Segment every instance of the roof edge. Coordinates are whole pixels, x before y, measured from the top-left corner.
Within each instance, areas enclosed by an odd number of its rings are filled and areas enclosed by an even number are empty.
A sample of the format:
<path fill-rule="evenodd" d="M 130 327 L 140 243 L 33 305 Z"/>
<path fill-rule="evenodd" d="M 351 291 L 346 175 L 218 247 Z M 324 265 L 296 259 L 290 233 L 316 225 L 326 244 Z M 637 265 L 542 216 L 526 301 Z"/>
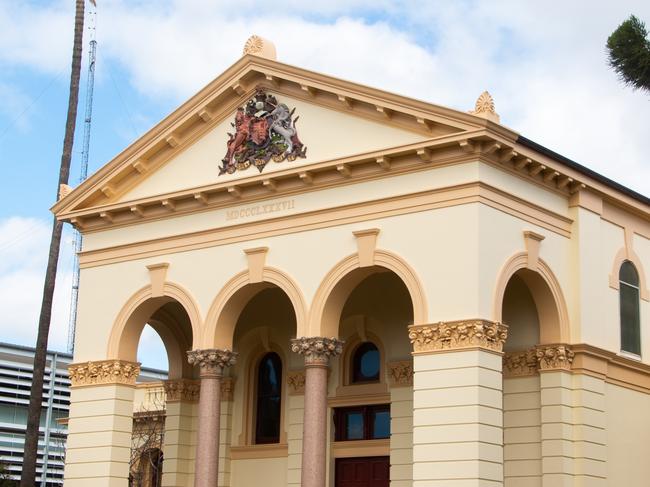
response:
<path fill-rule="evenodd" d="M 549 157 L 595 180 L 620 192 L 646 205 L 650 206 L 650 198 L 627 187 L 609 178 L 550 149 L 536 142 L 521 135 L 518 136 L 517 143 Z"/>

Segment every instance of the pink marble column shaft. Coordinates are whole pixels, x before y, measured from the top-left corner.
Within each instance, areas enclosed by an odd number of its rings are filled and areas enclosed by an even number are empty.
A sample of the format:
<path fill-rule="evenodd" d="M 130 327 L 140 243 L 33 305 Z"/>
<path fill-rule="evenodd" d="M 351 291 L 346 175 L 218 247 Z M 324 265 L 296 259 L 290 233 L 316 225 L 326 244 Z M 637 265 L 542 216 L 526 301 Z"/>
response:
<path fill-rule="evenodd" d="M 236 359 L 236 353 L 228 350 L 196 350 L 188 352 L 188 360 L 190 364 L 199 366 L 201 383 L 199 401 L 197 449 L 195 463 L 195 487 L 216 487 L 218 478 L 219 445 L 221 398 L 221 380 L 225 368 L 234 364 Z"/>
<path fill-rule="evenodd" d="M 341 354 L 343 342 L 333 338 L 305 337 L 292 340 L 292 351 L 305 356 L 305 395 L 303 429 L 303 441 L 301 483 L 301 487 L 325 487 L 326 477 L 327 420 L 327 390 L 328 368 L 329 358 Z"/>

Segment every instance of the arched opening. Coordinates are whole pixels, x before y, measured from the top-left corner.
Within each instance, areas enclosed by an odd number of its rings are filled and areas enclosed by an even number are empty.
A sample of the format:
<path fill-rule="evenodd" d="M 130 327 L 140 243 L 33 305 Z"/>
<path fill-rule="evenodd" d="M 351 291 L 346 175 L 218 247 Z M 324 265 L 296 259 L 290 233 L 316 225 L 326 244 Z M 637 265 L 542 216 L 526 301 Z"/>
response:
<path fill-rule="evenodd" d="M 143 296 L 130 307 L 126 307 L 131 313 L 125 313 L 122 320 L 118 319 L 113 343 L 117 344 L 117 348 L 112 351 L 109 345 L 109 352 L 124 360 L 141 362 L 142 368 L 136 383 L 133 402 L 133 419 L 129 471 L 130 485 L 137 487 L 159 487 L 162 481 L 163 469 L 163 452 L 168 447 L 165 443 L 166 418 L 168 413 L 168 408 L 163 381 L 168 378 L 172 380 L 195 378 L 193 369 L 187 361 L 186 352 L 192 348 L 193 338 L 193 328 L 190 315 L 182 303 L 169 296 L 152 298 Z"/>
<path fill-rule="evenodd" d="M 560 304 L 556 300 L 552 290 L 542 274 L 526 268 L 519 268 L 509 278 L 504 290 L 501 305 L 501 321 L 508 326 L 508 337 L 504 346 L 506 356 L 504 363 L 509 364 L 510 356 L 517 367 L 515 371 L 504 368 L 503 391 L 504 462 L 504 487 L 517 487 L 528 480 L 541 485 L 541 474 L 535 478 L 519 476 L 517 465 L 524 461 L 530 464 L 529 471 L 542 472 L 541 448 L 542 444 L 541 432 L 540 387 L 540 378 L 536 371 L 536 356 L 534 350 L 539 344 L 560 342 L 563 336 L 561 322 Z"/>
<path fill-rule="evenodd" d="M 506 287 L 503 300 L 503 305 L 502 320 L 508 327 L 508 337 L 504 347 L 504 353 L 521 350 L 525 350 L 536 345 L 540 342 L 540 325 L 537 307 L 534 299 L 529 288 L 520 274 L 526 271 L 521 270 L 510 278 Z"/>
<path fill-rule="evenodd" d="M 296 335 L 296 313 L 291 299 L 280 287 L 267 283 L 246 286 L 233 295 L 233 301 L 227 304 L 224 308 L 234 320 L 232 347 L 239 355 L 236 365 L 231 370 L 231 374 L 237 378 L 237 386 L 235 390 L 232 421 L 230 425 L 232 429 L 233 447 L 250 448 L 265 448 L 287 444 L 287 428 L 284 421 L 288 415 L 287 370 L 301 368 L 301 358 L 290 352 L 290 341 Z M 261 471 L 259 482 L 263 482 L 263 475 Z M 232 307 L 233 303 L 237 303 L 237 308 Z M 240 298 L 246 296 L 246 301 Z"/>
<path fill-rule="evenodd" d="M 355 269 L 343 277 L 334 287 L 325 304 L 323 319 L 324 336 L 337 335 L 345 342 L 341 358 L 332 362 L 332 378 L 338 377 L 331 410 L 334 442 L 331 449 L 335 476 L 343 475 L 352 468 L 360 472 L 374 471 L 379 477 L 372 480 L 389 484 L 390 464 L 399 465 L 410 460 L 403 452 L 391 459 L 390 436 L 405 437 L 413 433 L 404 419 L 404 402 L 412 401 L 412 390 L 402 385 L 396 388 L 389 378 L 390 363 L 411 361 L 411 347 L 408 337 L 408 326 L 414 323 L 414 307 L 409 290 L 401 278 L 395 272 L 380 266 Z M 358 449 L 357 453 L 343 453 L 352 440 L 355 445 L 375 445 L 372 454 Z"/>

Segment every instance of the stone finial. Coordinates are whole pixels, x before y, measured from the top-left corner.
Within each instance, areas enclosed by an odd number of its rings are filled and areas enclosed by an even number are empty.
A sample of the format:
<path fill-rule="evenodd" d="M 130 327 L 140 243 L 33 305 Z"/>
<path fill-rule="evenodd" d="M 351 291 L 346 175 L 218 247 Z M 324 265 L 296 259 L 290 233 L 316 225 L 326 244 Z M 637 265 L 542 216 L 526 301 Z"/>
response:
<path fill-rule="evenodd" d="M 507 336 L 507 326 L 501 323 L 484 320 L 445 322 L 428 325 L 413 325 L 409 327 L 409 338 L 413 346 L 414 352 L 428 352 L 440 350 L 450 350 L 476 347 L 501 352 Z"/>
<path fill-rule="evenodd" d="M 243 55 L 249 54 L 274 60 L 277 59 L 275 46 L 272 42 L 257 35 L 253 35 L 247 39 L 243 49 Z"/>
<path fill-rule="evenodd" d="M 478 98 L 475 105 L 475 110 L 468 112 L 474 115 L 490 120 L 496 123 L 500 123 L 500 119 L 499 115 L 495 112 L 495 106 L 493 98 L 488 91 L 484 91 Z"/>
<path fill-rule="evenodd" d="M 236 362 L 237 353 L 229 350 L 207 349 L 205 350 L 193 350 L 187 352 L 188 362 L 192 365 L 198 365 L 200 370 L 201 377 L 216 376 L 221 376 L 226 367 L 234 365 Z"/>
<path fill-rule="evenodd" d="M 60 200 L 64 198 L 69 194 L 72 192 L 73 188 L 70 186 L 66 184 L 60 184 L 59 187 L 59 192 L 58 199 Z"/>
<path fill-rule="evenodd" d="M 334 357 L 341 354 L 344 342 L 335 338 L 313 337 L 302 337 L 291 340 L 291 347 L 292 351 L 305 356 L 305 365 L 313 364 L 318 365 L 327 365 L 330 357 Z"/>

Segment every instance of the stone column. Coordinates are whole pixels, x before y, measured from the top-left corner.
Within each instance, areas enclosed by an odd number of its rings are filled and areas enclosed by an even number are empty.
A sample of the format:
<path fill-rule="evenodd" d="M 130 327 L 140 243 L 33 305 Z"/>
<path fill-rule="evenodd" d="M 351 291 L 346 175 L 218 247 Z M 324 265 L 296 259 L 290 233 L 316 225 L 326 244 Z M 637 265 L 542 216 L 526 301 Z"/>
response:
<path fill-rule="evenodd" d="M 163 450 L 164 454 L 162 487 L 190 487 L 194 480 L 194 467 L 196 443 L 196 412 L 199 395 L 199 381 L 181 379 L 177 380 L 168 380 L 164 382 L 166 401 L 165 432 Z"/>
<path fill-rule="evenodd" d="M 219 448 L 221 403 L 221 381 L 225 367 L 234 365 L 237 354 L 229 350 L 208 349 L 188 351 L 188 360 L 190 364 L 199 366 L 200 374 L 200 395 L 198 413 L 198 429 L 197 448 L 195 468 L 195 487 L 216 487 L 218 479 Z"/>
<path fill-rule="evenodd" d="M 413 412 L 413 487 L 482 487 L 503 485 L 502 373 L 502 348 L 507 335 L 506 325 L 483 320 L 472 320 L 413 326 L 409 327 L 409 337 L 414 349 L 413 354 L 414 377 Z"/>
<path fill-rule="evenodd" d="M 343 342 L 335 338 L 309 337 L 303 337 L 292 340 L 291 345 L 292 351 L 303 355 L 305 360 L 305 389 L 302 456 L 301 483 L 302 487 L 325 487 L 326 475 L 327 421 L 327 384 L 329 359 L 338 355 L 342 352 Z"/>
<path fill-rule="evenodd" d="M 126 485 L 128 480 L 133 418 L 133 402 L 135 383 L 140 370 L 140 364 L 119 360 L 104 360 L 70 365 L 68 371 L 71 382 L 71 400 L 66 451 L 65 482 L 66 486 L 84 486 L 91 485 L 100 487 L 121 486 Z"/>

